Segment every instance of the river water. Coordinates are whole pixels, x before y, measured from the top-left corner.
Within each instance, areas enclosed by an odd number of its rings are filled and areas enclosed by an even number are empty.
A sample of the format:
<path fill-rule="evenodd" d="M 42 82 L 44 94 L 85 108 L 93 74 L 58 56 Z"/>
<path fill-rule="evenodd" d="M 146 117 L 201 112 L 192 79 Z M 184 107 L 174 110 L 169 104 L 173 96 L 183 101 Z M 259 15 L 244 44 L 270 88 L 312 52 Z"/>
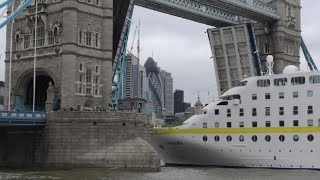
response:
<path fill-rule="evenodd" d="M 162 167 L 161 172 L 149 172 L 127 171 L 116 169 L 78 169 L 63 171 L 22 171 L 0 170 L 0 179 L 11 180 L 21 179 L 40 180 L 132 180 L 203 180 L 207 179 L 212 180 L 320 180 L 320 171 L 302 170 L 282 170 L 260 169 L 239 169 L 227 168 L 205 167 L 178 167 L 170 166 L 168 167 Z"/>

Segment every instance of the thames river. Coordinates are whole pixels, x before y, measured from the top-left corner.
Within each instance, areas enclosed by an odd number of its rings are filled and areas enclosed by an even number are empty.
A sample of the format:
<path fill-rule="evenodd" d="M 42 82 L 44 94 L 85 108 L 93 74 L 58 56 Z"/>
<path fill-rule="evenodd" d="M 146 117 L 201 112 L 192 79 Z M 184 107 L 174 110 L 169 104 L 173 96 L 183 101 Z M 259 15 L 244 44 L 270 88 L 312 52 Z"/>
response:
<path fill-rule="evenodd" d="M 24 171 L 4 170 L 0 170 L 0 179 L 13 180 L 19 179 L 42 180 L 96 180 L 132 180 L 183 180 L 203 180 L 207 179 L 214 180 L 320 180 L 320 171 L 302 170 L 282 170 L 260 169 L 239 169 L 227 168 L 205 167 L 162 167 L 161 172 L 149 172 L 127 171 L 116 169 L 78 169 L 62 171 Z"/>

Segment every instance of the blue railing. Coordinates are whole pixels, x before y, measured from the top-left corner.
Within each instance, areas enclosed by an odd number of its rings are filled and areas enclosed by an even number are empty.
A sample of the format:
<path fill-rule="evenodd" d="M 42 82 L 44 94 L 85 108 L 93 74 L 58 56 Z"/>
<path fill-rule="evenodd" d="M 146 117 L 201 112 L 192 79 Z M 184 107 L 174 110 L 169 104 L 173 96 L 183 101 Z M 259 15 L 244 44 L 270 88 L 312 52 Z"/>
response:
<path fill-rule="evenodd" d="M 0 111 L 0 126 L 45 126 L 46 124 L 47 119 L 46 118 L 46 114 L 43 112 L 28 112 L 8 111 Z"/>

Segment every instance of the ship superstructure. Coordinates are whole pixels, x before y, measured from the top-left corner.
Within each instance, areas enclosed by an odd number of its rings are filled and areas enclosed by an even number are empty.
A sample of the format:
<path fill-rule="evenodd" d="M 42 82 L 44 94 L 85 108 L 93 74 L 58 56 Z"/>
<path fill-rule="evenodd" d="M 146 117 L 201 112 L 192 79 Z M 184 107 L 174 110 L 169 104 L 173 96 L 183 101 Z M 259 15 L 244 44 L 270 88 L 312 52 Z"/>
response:
<path fill-rule="evenodd" d="M 221 100 L 214 102 L 202 109 L 202 114 L 193 116 L 189 119 L 181 126 L 168 129 L 153 129 L 152 134 L 151 143 L 161 156 L 163 161 L 168 164 L 216 165 L 221 166 L 244 167 L 289 168 L 320 168 L 320 146 L 320 110 L 320 72 L 309 72 L 301 73 L 293 66 L 289 66 L 284 70 L 284 74 L 274 75 L 274 74 L 263 76 L 247 78 L 240 82 L 238 86 L 231 89 L 226 92 L 221 96 Z"/>

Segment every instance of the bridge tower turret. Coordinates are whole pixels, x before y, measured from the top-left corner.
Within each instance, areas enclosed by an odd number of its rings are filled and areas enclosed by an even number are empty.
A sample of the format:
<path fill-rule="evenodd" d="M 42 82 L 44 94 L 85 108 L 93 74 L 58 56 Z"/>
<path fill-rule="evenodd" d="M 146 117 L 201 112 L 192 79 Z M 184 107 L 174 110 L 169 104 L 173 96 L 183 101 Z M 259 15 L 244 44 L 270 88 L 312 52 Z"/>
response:
<path fill-rule="evenodd" d="M 37 47 L 36 88 L 36 110 L 44 110 L 49 82 L 51 82 L 57 101 L 61 102 L 61 108 L 74 109 L 84 107 L 93 109 L 98 107 L 105 109 L 108 107 L 110 92 L 111 94 L 112 56 L 113 16 L 113 0 L 97 0 L 93 1 L 81 0 L 76 1 L 68 0 L 37 0 L 38 4 L 37 18 L 36 16 L 35 1 L 23 12 L 16 18 L 13 28 L 13 50 L 11 103 L 13 108 L 22 111 L 27 111 L 32 110 L 33 98 L 33 70 L 35 38 L 35 29 L 37 33 L 36 43 Z M 10 49 L 11 25 L 7 25 L 7 34 L 6 57 L 5 61 L 6 67 L 6 90 L 5 107 L 8 107 L 9 55 Z M 35 20 L 38 19 L 38 26 L 35 28 Z M 8 13 L 10 13 L 11 8 L 9 8 Z"/>
<path fill-rule="evenodd" d="M 300 52 L 299 50 L 301 42 L 301 5 L 300 0 L 265 0 L 265 2 L 269 2 L 274 4 L 277 8 L 277 11 L 281 18 L 278 22 L 266 24 L 259 23 L 255 24 L 256 33 L 258 44 L 259 52 L 261 56 L 261 60 L 265 61 L 268 55 L 273 55 L 275 60 L 274 71 L 276 74 L 281 73 L 284 68 L 288 65 L 294 65 L 298 67 L 300 66 Z M 263 67 L 264 71 L 266 71 L 266 67 Z M 262 64 L 266 64 L 263 61 Z"/>

